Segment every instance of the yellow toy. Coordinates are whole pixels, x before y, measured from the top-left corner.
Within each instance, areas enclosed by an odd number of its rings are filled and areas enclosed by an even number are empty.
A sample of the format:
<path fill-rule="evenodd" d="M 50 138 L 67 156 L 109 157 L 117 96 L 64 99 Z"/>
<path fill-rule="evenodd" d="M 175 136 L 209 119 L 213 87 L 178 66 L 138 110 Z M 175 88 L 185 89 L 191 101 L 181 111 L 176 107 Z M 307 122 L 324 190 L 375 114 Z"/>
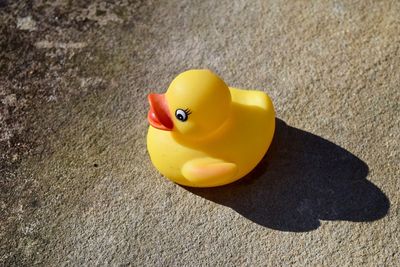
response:
<path fill-rule="evenodd" d="M 150 103 L 150 110 L 148 114 L 148 120 L 150 124 L 147 137 L 147 147 L 152 163 L 162 174 L 178 184 L 194 187 L 210 187 L 223 185 L 236 181 L 250 172 L 259 162 L 263 157 L 271 143 L 275 127 L 275 118 L 273 105 L 270 99 L 264 92 L 244 90 L 229 87 L 215 74 L 208 70 L 190 70 L 180 74 L 173 80 L 165 94 L 150 94 L 148 98 Z"/>

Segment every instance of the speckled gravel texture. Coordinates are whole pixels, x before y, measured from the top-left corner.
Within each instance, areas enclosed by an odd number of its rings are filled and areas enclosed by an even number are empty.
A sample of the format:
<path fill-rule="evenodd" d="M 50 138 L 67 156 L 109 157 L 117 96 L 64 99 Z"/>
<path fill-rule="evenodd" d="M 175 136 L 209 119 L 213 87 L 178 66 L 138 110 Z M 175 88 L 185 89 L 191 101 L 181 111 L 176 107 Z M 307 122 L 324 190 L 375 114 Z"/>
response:
<path fill-rule="evenodd" d="M 400 1 L 228 1 L 112 1 L 42 0 L 22 1 L 0 0 L 0 266 L 255 266 L 396 266 L 400 261 L 400 183 L 399 179 L 400 107 Z M 232 185 L 211 189 L 192 189 L 179 186 L 162 177 L 152 166 L 146 150 L 147 115 L 148 107 L 146 96 L 149 92 L 163 92 L 178 73 L 191 68 L 208 68 L 216 72 L 231 86 L 263 90 L 273 98 L 277 116 L 277 129 L 272 146 L 260 165 L 247 177 Z"/>

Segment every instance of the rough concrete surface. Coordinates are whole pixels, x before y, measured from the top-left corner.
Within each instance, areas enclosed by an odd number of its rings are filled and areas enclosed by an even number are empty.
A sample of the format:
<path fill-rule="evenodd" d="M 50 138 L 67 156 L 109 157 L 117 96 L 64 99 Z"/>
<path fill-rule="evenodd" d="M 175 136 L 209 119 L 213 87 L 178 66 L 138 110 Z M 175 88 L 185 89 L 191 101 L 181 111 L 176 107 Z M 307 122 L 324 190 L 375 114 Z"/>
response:
<path fill-rule="evenodd" d="M 400 1 L 228 1 L 123 1 L 34 0 L 30 1 L 0 0 L 0 151 L 0 266 L 79 266 L 90 265 L 181 266 L 242 266 L 321 265 L 328 266 L 377 265 L 396 266 L 400 261 L 399 210 L 400 76 Z M 176 74 L 191 68 L 209 68 L 220 74 L 230 86 L 265 90 L 272 98 L 276 107 L 277 129 L 272 146 L 260 165 L 247 178 L 228 186 L 211 189 L 189 189 L 172 183 L 160 175 L 152 166 L 146 151 L 147 109 L 146 95 L 150 92 L 163 92 Z"/>

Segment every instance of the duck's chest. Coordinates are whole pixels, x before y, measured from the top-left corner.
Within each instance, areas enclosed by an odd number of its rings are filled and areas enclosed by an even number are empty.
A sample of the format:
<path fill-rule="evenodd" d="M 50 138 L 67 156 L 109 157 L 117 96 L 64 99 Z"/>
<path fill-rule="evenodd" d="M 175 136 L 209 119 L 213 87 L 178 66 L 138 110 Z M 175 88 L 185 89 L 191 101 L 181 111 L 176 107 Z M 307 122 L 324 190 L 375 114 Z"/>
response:
<path fill-rule="evenodd" d="M 149 153 L 152 160 L 155 165 L 165 165 L 165 164 L 177 166 L 181 166 L 187 161 L 192 159 L 203 155 L 205 153 L 200 150 L 181 144 L 176 140 L 172 136 L 171 132 L 167 131 L 158 130 L 152 127 L 149 127 L 147 138 L 147 148 Z"/>

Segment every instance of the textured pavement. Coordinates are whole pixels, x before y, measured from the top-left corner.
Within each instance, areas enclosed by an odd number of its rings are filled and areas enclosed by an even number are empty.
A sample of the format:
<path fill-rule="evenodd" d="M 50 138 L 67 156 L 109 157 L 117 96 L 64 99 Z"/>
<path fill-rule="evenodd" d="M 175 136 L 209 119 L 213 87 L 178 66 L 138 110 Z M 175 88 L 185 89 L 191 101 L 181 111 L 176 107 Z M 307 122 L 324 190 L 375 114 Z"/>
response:
<path fill-rule="evenodd" d="M 393 266 L 400 262 L 400 184 L 399 180 L 400 106 L 400 1 L 390 1 L 117 1 L 16 1 L 0 0 L 0 237 L 0 266 L 91 266 L 95 265 L 172 266 L 243 266 L 320 265 L 327 266 L 380 265 Z M 276 108 L 277 129 L 271 149 L 256 169 L 244 179 L 228 186 L 210 189 L 194 189 L 181 187 L 165 179 L 152 166 L 146 151 L 147 111 L 146 95 L 150 92 L 164 92 L 176 74 L 191 68 L 209 68 L 219 74 L 229 86 L 263 90 L 271 96 Z"/>

